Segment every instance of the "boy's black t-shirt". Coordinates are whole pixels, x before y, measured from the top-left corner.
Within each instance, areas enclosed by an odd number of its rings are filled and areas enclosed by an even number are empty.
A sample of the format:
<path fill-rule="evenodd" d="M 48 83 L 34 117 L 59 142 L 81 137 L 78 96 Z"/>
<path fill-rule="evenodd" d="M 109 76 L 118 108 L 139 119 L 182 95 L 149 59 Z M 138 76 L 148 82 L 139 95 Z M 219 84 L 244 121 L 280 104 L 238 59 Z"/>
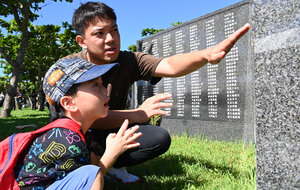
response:
<path fill-rule="evenodd" d="M 74 170 L 84 165 L 90 164 L 90 157 L 89 152 L 84 142 L 78 134 L 68 129 L 62 128 L 53 128 L 36 138 L 33 142 L 28 152 L 23 160 L 20 160 L 16 168 L 16 179 L 19 185 L 20 189 L 44 189 L 50 185 L 54 182 L 64 177 L 69 173 Z M 71 119 L 70 122 L 74 122 Z"/>

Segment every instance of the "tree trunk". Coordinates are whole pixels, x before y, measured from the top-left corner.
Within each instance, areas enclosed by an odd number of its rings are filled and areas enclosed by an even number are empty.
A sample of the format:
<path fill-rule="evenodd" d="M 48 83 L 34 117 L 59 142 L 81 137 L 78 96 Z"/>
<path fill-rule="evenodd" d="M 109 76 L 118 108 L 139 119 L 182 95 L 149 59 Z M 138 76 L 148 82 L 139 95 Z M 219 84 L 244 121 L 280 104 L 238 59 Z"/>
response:
<path fill-rule="evenodd" d="M 15 102 L 15 101 L 14 97 L 16 96 L 17 86 L 19 78 L 21 72 L 21 68 L 19 67 L 14 67 L 13 69 L 12 76 L 10 80 L 10 82 L 5 99 L 3 104 L 3 108 L 0 115 L 0 118 L 9 117 L 12 109 L 12 107 Z"/>
<path fill-rule="evenodd" d="M 40 105 L 39 110 L 40 111 L 44 111 L 45 105 L 45 96 L 43 92 L 43 91 L 39 93 L 39 100 L 38 101 Z"/>
<path fill-rule="evenodd" d="M 43 80 L 42 80 L 43 78 L 41 76 L 41 72 L 39 68 L 38 73 L 38 77 L 37 75 L 38 80 L 37 81 L 37 88 L 39 96 L 38 100 L 39 106 L 39 111 L 44 111 L 45 103 L 45 95 L 43 91 Z"/>

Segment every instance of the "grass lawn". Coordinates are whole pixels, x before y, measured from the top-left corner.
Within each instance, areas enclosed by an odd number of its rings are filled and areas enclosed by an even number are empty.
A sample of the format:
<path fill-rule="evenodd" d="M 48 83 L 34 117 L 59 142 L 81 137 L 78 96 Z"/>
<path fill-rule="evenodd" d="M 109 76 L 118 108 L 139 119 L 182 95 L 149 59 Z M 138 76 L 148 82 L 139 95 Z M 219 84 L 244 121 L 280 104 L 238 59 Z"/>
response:
<path fill-rule="evenodd" d="M 142 177 L 142 183 L 127 185 L 119 183 L 106 182 L 104 189 L 126 189 L 141 190 L 148 189 L 171 190 L 192 189 L 217 190 L 221 189 L 236 190 L 249 190 L 256 189 L 255 162 L 255 146 L 252 144 L 246 145 L 241 142 L 235 142 L 215 141 L 200 137 L 173 136 L 171 147 L 165 154 L 157 158 L 137 166 L 128 168 L 129 172 Z M 42 112 L 38 111 L 33 111 L 29 109 L 24 109 L 21 111 L 13 111 L 11 117 L 0 119 L 0 141 L 8 136 L 16 132 L 27 131 L 31 129 L 21 130 L 13 128 L 18 125 L 37 124 L 40 128 L 48 123 L 48 110 Z"/>
<path fill-rule="evenodd" d="M 32 110 L 29 108 L 24 108 L 20 111 L 16 110 L 11 112 L 11 117 L 5 118 L 0 118 L 0 141 L 4 140 L 7 137 L 15 133 L 24 132 L 29 131 L 34 129 L 30 128 L 26 128 L 21 130 L 15 128 L 16 126 L 23 125 L 35 124 L 39 127 L 42 127 L 48 124 L 49 118 L 49 112 L 47 108 L 46 107 L 45 111 Z"/>

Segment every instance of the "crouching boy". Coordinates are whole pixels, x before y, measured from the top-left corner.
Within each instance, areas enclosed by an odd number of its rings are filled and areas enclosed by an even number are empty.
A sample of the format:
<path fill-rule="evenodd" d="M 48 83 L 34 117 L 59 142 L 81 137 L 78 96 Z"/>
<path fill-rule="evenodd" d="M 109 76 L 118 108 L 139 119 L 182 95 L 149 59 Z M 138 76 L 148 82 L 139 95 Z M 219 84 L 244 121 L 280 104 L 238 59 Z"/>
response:
<path fill-rule="evenodd" d="M 44 81 L 43 88 L 50 106 L 54 114 L 53 119 L 64 118 L 70 123 L 80 128 L 82 135 L 71 130 L 59 126 L 47 131 L 35 139 L 25 154 L 18 162 L 16 169 L 16 179 L 20 189 L 103 189 L 103 177 L 116 160 L 120 154 L 129 149 L 140 145 L 135 140 L 143 134 L 135 133 L 138 128 L 138 126 L 127 129 L 128 123 L 126 119 L 117 134 L 110 134 L 106 140 L 106 151 L 98 162 L 98 166 L 92 165 L 90 159 L 90 154 L 86 146 L 83 136 L 95 120 L 106 117 L 109 108 L 108 104 L 109 98 L 106 87 L 114 71 L 118 68 L 118 64 L 95 65 L 85 60 L 78 58 L 64 59 L 51 66 L 45 76 Z"/>

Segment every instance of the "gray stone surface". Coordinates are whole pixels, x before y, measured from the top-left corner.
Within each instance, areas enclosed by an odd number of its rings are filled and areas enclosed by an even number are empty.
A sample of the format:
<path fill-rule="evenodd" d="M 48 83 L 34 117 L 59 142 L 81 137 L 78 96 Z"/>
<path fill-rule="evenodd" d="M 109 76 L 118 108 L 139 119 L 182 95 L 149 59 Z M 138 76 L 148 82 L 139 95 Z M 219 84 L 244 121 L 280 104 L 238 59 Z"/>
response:
<path fill-rule="evenodd" d="M 209 64 L 204 66 L 197 71 L 185 76 L 177 78 L 164 78 L 156 85 L 152 86 L 150 83 L 143 81 L 137 82 L 137 105 L 140 105 L 145 99 L 158 93 L 168 92 L 172 94 L 172 99 L 165 101 L 173 103 L 173 107 L 164 109 L 169 113 L 162 121 L 162 126 L 168 129 L 172 134 L 176 134 L 184 132 L 190 135 L 200 135 L 215 139 L 224 140 L 242 140 L 246 142 L 254 141 L 254 128 L 255 124 L 253 72 L 254 68 L 252 61 L 253 49 L 250 42 L 250 34 L 247 34 L 237 42 L 232 51 L 227 54 L 226 58 L 217 65 L 213 65 Z M 251 5 L 248 1 L 244 1 L 209 14 L 205 15 L 159 33 L 142 39 L 137 42 L 138 50 L 159 57 L 165 57 L 176 54 L 195 51 L 207 48 L 215 45 L 223 40 L 243 25 L 250 22 L 250 11 Z"/>
<path fill-rule="evenodd" d="M 255 86 L 256 108 L 257 115 L 256 122 L 256 146 L 257 168 L 257 189 L 300 189 L 300 116 L 299 112 L 300 98 L 300 33 L 300 0 L 265 1 L 259 0 L 253 0 L 252 19 L 252 30 L 254 49 L 255 79 Z"/>

